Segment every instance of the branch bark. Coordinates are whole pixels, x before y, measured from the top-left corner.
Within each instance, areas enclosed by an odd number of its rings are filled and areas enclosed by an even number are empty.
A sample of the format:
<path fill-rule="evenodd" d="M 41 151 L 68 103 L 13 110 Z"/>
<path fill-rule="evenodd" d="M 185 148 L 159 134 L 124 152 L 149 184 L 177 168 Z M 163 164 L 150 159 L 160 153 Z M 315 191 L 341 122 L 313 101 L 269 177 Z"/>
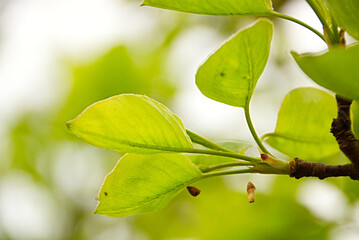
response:
<path fill-rule="evenodd" d="M 352 100 L 348 100 L 336 95 L 338 114 L 336 119 L 333 119 L 331 130 L 332 133 L 336 139 L 340 149 L 348 158 L 352 163 L 354 167 L 359 169 L 359 140 L 355 136 L 352 131 L 351 126 L 350 111 L 350 107 L 352 103 Z"/>
<path fill-rule="evenodd" d="M 320 179 L 324 179 L 328 177 L 333 177 L 348 176 L 354 180 L 359 180 L 359 169 L 352 164 L 340 165 L 330 165 L 324 164 L 320 162 L 308 162 L 301 159 L 296 158 L 290 162 L 290 177 L 294 177 L 298 179 L 305 177 L 317 177 Z"/>

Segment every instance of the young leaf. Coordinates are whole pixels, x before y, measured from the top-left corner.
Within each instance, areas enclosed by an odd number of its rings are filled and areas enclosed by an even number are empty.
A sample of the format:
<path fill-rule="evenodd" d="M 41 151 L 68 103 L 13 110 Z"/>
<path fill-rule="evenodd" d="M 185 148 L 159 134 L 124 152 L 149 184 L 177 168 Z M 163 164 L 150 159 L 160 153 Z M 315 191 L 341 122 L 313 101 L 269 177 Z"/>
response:
<path fill-rule="evenodd" d="M 180 154 L 153 154 L 149 155 L 131 154 L 125 154 L 119 161 L 111 173 L 107 176 L 99 193 L 99 203 L 94 213 L 116 217 L 121 217 L 134 214 L 150 212 L 159 209 L 163 207 L 182 190 L 188 185 L 198 180 L 202 177 L 201 171 L 186 157 Z"/>
<path fill-rule="evenodd" d="M 292 158 L 297 157 L 309 160 L 317 160 L 337 153 L 339 149 L 335 139 L 329 132 L 332 120 L 336 117 L 336 102 L 334 97 L 320 90 L 313 88 L 298 88 L 290 92 L 285 98 L 279 112 L 276 128 L 274 133 L 266 134 L 266 141 L 269 145 Z"/>
<path fill-rule="evenodd" d="M 266 19 L 260 19 L 253 25 L 240 31 L 225 43 L 212 55 L 208 59 L 198 70 L 196 77 L 196 83 L 201 92 L 209 98 L 230 105 L 240 107 L 245 107 L 249 102 L 259 77 L 263 71 L 268 58 L 273 29 L 272 23 Z"/>
<path fill-rule="evenodd" d="M 125 94 L 121 94 L 98 102 L 90 106 L 73 120 L 68 122 L 67 126 L 70 132 L 80 137 L 87 142 L 93 145 L 100 147 L 124 152 L 145 153 L 157 152 L 158 150 L 167 151 L 180 151 L 192 148 L 192 144 L 180 119 L 175 115 L 166 107 L 160 103 L 143 95 Z"/>
<path fill-rule="evenodd" d="M 250 15 L 268 13 L 272 12 L 272 4 L 270 0 L 210 0 L 170 0 L 144 0 L 142 4 L 144 6 L 151 6 L 166 9 L 185 12 L 201 14 L 214 15 Z"/>
<path fill-rule="evenodd" d="M 292 51 L 292 55 L 299 66 L 310 78 L 318 84 L 343 96 L 349 98 L 359 100 L 359 70 L 358 66 L 359 60 L 359 44 L 345 48 L 335 48 L 321 55 L 309 54 L 299 54 Z"/>
<path fill-rule="evenodd" d="M 330 11 L 339 25 L 341 27 L 345 30 L 353 37 L 359 41 L 359 1 L 357 0 L 326 0 L 328 4 L 329 8 Z"/>

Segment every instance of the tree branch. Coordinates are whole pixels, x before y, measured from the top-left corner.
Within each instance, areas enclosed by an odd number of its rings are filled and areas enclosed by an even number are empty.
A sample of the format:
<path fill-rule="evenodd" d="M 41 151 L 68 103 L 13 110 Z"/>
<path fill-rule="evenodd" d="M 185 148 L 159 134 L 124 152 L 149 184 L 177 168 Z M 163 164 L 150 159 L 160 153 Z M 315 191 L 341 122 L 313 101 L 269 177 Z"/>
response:
<path fill-rule="evenodd" d="M 289 163 L 290 167 L 290 171 L 289 175 L 298 179 L 304 177 L 318 177 L 320 180 L 328 177 L 348 176 L 354 180 L 359 180 L 359 141 L 353 133 L 351 127 L 350 108 L 352 101 L 336 95 L 337 107 L 338 111 L 337 118 L 333 119 L 332 125 L 330 130 L 336 139 L 340 149 L 348 158 L 352 164 L 340 165 L 329 165 L 318 162 L 317 163 L 309 162 L 296 158 Z"/>
<path fill-rule="evenodd" d="M 352 100 L 348 100 L 336 95 L 337 104 L 338 110 L 338 115 L 336 119 L 333 119 L 331 130 L 332 133 L 336 139 L 340 149 L 348 158 L 352 163 L 355 168 L 359 169 L 359 140 L 355 136 L 352 131 L 351 126 L 350 111 L 350 107 L 352 103 Z"/>
<path fill-rule="evenodd" d="M 294 177 L 297 179 L 304 177 L 318 177 L 319 179 L 323 179 L 329 177 L 349 176 L 352 180 L 359 180 L 359 169 L 352 164 L 340 165 L 329 165 L 318 162 L 308 162 L 301 159 L 296 158 L 289 163 L 290 167 L 290 177 Z"/>

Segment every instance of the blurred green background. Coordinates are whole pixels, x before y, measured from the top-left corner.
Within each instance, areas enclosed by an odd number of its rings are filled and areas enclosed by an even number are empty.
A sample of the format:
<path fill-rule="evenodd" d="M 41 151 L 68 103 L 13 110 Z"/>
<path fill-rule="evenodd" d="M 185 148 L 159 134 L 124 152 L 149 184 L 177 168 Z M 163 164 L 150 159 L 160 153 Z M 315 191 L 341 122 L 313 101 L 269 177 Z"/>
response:
<path fill-rule="evenodd" d="M 121 93 L 134 93 L 145 94 L 165 104 L 182 118 L 187 127 L 211 139 L 239 139 L 252 141 L 241 110 L 211 101 L 200 94 L 194 83 L 194 75 L 200 63 L 228 37 L 241 27 L 252 22 L 253 18 L 213 17 L 179 13 L 139 6 L 140 1 L 110 0 L 26 0 L 0 1 L 0 234 L 0 239 L 151 239 L 155 240 L 204 239 L 359 239 L 359 183 L 346 179 L 330 179 L 323 181 L 312 179 L 295 180 L 287 177 L 248 175 L 202 180 L 195 185 L 203 191 L 196 199 L 184 192 L 163 209 L 153 213 L 116 219 L 92 214 L 97 203 L 96 197 L 104 177 L 114 167 L 121 154 L 88 145 L 66 132 L 65 122 L 75 117 L 85 108 L 96 101 Z M 325 46 L 310 33 L 293 24 L 276 21 L 270 60 L 255 92 L 252 103 L 253 121 L 260 135 L 274 129 L 278 108 L 287 91 L 300 86 L 314 86 L 291 60 L 288 50 L 307 51 L 321 51 Z M 275 8 L 298 17 L 318 28 L 319 23 L 304 1 L 283 1 L 274 1 Z M 257 200 L 249 205 L 245 191 L 249 179 L 257 186 Z M 257 154 L 253 148 L 248 154 Z"/>

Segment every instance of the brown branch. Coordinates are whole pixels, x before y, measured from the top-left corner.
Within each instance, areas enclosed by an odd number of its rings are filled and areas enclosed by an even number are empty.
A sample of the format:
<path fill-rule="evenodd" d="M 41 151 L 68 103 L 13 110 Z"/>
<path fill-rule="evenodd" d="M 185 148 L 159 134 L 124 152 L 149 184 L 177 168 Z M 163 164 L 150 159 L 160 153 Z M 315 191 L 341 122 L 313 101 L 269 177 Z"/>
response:
<path fill-rule="evenodd" d="M 350 107 L 352 103 L 352 100 L 348 100 L 336 95 L 338 114 L 337 118 L 333 120 L 331 128 L 332 133 L 336 139 L 340 149 L 348 158 L 352 163 L 354 167 L 359 169 L 359 140 L 355 136 L 352 131 L 351 126 L 350 111 Z"/>
<path fill-rule="evenodd" d="M 340 149 L 348 158 L 353 164 L 339 165 L 329 165 L 318 162 L 314 163 L 305 161 L 297 158 L 290 162 L 290 176 L 298 179 L 304 177 L 318 177 L 319 179 L 323 179 L 329 177 L 347 176 L 354 180 L 359 180 L 359 141 L 353 133 L 351 128 L 350 107 L 352 103 L 352 100 L 348 100 L 336 95 L 338 113 L 337 114 L 337 118 L 333 119 L 332 125 L 330 130 L 336 139 Z"/>
<path fill-rule="evenodd" d="M 296 158 L 290 162 L 290 177 L 294 177 L 298 179 L 304 177 L 318 177 L 319 179 L 323 179 L 329 177 L 333 177 L 348 176 L 354 180 L 359 180 L 359 169 L 352 164 L 340 165 L 329 165 L 318 162 L 308 162 L 301 159 Z"/>

